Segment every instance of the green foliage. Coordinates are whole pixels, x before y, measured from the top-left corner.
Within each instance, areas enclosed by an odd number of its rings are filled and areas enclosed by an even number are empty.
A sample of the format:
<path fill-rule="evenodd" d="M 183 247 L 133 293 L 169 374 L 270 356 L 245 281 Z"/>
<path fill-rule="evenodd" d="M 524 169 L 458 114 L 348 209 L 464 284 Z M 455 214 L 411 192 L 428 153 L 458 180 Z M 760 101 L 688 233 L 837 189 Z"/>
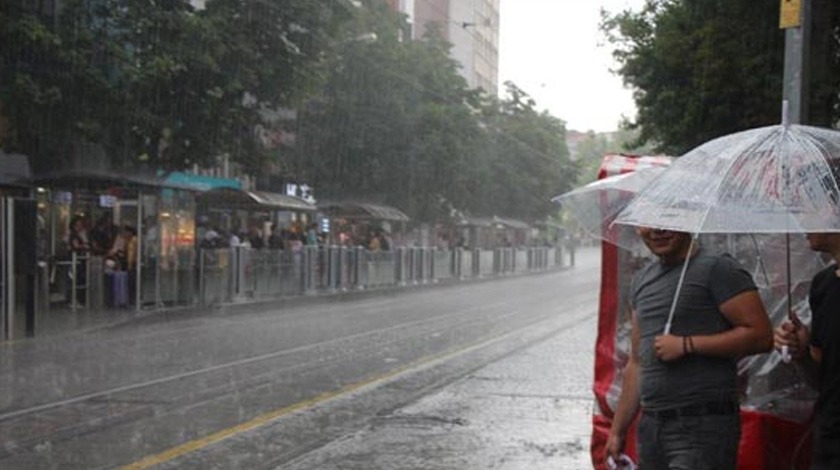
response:
<path fill-rule="evenodd" d="M 571 185 L 575 167 L 568 162 L 563 122 L 535 110 L 533 101 L 513 85 L 509 85 L 510 97 L 502 102 L 468 89 L 449 53 L 450 46 L 432 29 L 422 41 L 399 41 L 404 21 L 373 3 L 343 34 L 348 40 L 338 45 L 326 68 L 331 71 L 321 98 L 309 104 L 303 119 L 301 146 L 295 168 L 301 178 L 311 182 L 322 199 L 356 199 L 373 200 L 397 206 L 415 220 L 428 222 L 447 220 L 455 211 L 475 215 L 497 215 L 536 221 L 556 210 L 549 199 Z M 374 42 L 357 40 L 373 29 L 378 39 Z"/>
<path fill-rule="evenodd" d="M 505 82 L 506 96 L 502 101 L 492 100 L 485 108 L 484 115 L 488 136 L 484 150 L 490 168 L 489 177 L 489 191 L 483 192 L 481 208 L 483 212 L 532 221 L 539 220 L 556 211 L 556 206 L 550 200 L 553 196 L 570 190 L 576 181 L 579 170 L 577 165 L 570 161 L 566 142 L 566 131 L 564 122 L 544 112 L 538 112 L 534 101 L 526 92 L 510 82 Z"/>
<path fill-rule="evenodd" d="M 468 162 L 479 139 L 479 129 L 466 103 L 472 93 L 457 72 L 455 63 L 447 55 L 448 47 L 439 40 L 400 42 L 401 20 L 382 5 L 371 4 L 365 16 L 361 17 L 342 34 L 348 39 L 336 46 L 326 68 L 332 71 L 320 99 L 309 105 L 303 119 L 302 140 L 297 171 L 317 188 L 321 198 L 330 198 L 378 200 L 401 208 L 414 219 L 429 220 L 446 216 L 447 202 L 460 208 L 469 194 L 464 185 L 463 176 L 471 166 Z M 371 31 L 376 33 L 376 41 L 358 40 Z"/>
<path fill-rule="evenodd" d="M 458 212 L 481 216 L 495 215 L 537 221 L 557 211 L 549 198 L 571 188 L 579 168 L 569 161 L 563 122 L 541 111 L 526 93 L 510 83 L 502 100 L 469 89 L 449 53 L 450 47 L 432 27 L 421 41 L 404 40 L 407 22 L 380 0 L 364 0 L 360 9 L 345 1 L 315 2 L 308 0 L 207 0 L 205 8 L 196 11 L 186 0 L 66 0 L 58 17 L 23 7 L 24 1 L 2 0 L 0 64 L 11 79 L 0 81 L 0 102 L 5 120 L 0 119 L 0 146 L 34 156 L 37 167 L 53 167 L 94 143 L 103 148 L 114 166 L 177 169 L 193 164 L 210 164 L 223 153 L 257 173 L 267 159 L 288 178 L 314 186 L 320 199 L 368 199 L 395 205 L 420 222 L 444 221 Z M 268 112 L 281 107 L 298 109 L 297 143 L 294 149 L 264 150 L 254 136 Z"/>
<path fill-rule="evenodd" d="M 288 103 L 318 84 L 315 67 L 338 25 L 347 19 L 348 10 L 341 2 L 311 2 L 307 0 L 208 0 L 204 9 L 196 12 L 187 0 L 70 0 L 63 2 L 58 18 L 50 12 L 37 11 L 23 1 L 3 0 L 0 13 L 0 68 L 12 78 L 0 81 L 0 99 L 9 129 L 3 147 L 33 155 L 37 166 L 53 166 L 74 147 L 86 141 L 102 145 L 114 165 L 134 166 L 144 161 L 154 168 L 177 169 L 194 163 L 207 164 L 226 152 L 236 161 L 257 167 L 263 155 L 254 138 L 253 131 L 261 119 L 260 110 Z"/>
<path fill-rule="evenodd" d="M 658 150 L 677 155 L 711 138 L 749 128 L 779 123 L 781 110 L 784 34 L 778 28 L 779 5 L 777 0 L 648 0 L 641 12 L 624 11 L 611 15 L 603 13 L 602 29 L 614 47 L 614 55 L 620 65 L 618 72 L 634 91 L 639 116 L 632 126 L 640 129 L 640 142 L 655 141 Z"/>

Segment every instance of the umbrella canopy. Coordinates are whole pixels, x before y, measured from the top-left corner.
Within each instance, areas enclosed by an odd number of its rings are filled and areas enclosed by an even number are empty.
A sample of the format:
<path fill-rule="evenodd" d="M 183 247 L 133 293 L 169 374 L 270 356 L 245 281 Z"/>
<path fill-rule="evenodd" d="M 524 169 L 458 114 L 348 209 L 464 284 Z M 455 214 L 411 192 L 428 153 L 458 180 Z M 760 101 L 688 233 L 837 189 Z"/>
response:
<path fill-rule="evenodd" d="M 783 124 L 740 132 L 709 141 L 675 160 L 673 164 L 634 198 L 615 218 L 614 223 L 650 227 L 694 233 L 745 233 L 840 232 L 840 190 L 837 179 L 840 162 L 840 131 L 807 126 Z"/>
<path fill-rule="evenodd" d="M 648 256 L 649 252 L 635 232 L 635 226 L 614 224 L 617 217 L 644 192 L 669 170 L 667 166 L 659 164 L 637 169 L 631 172 L 610 176 L 557 196 L 552 200 L 571 212 L 581 226 L 593 237 L 612 244 L 640 256 Z M 699 242 L 708 253 L 728 253 L 736 257 L 742 265 L 752 273 L 757 284 L 761 287 L 783 286 L 790 282 L 807 282 L 814 273 L 825 265 L 821 258 L 810 249 L 802 234 L 794 234 L 794 243 L 790 244 L 783 234 L 723 233 L 702 234 Z M 788 264 L 797 267 L 790 280 L 786 277 Z"/>
<path fill-rule="evenodd" d="M 641 190 L 645 188 L 665 170 L 666 166 L 656 165 L 641 168 L 631 172 L 609 176 L 555 197 L 552 200 L 571 213 L 581 227 L 592 237 L 608 241 L 631 251 L 637 251 L 642 244 L 630 229 L 623 236 L 617 227 L 611 228 L 615 219 L 637 195 Z"/>

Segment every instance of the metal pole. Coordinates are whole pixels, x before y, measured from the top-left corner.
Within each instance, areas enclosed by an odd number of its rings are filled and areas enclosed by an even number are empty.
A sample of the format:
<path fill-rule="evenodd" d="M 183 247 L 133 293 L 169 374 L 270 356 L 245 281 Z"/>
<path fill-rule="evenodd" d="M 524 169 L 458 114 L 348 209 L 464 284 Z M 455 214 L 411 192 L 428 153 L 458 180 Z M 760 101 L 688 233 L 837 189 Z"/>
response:
<path fill-rule="evenodd" d="M 0 198 L 0 340 L 11 338 L 13 327 L 13 317 L 14 308 L 11 302 L 14 293 L 10 286 L 11 279 L 13 271 L 13 247 L 11 242 L 12 238 L 12 222 L 7 211 L 9 211 L 10 204 L 7 198 Z"/>
<path fill-rule="evenodd" d="M 789 8 L 789 4 L 799 5 L 799 24 L 792 23 L 787 27 L 782 25 L 785 29 L 785 45 L 783 87 L 783 99 L 789 102 L 789 119 L 791 124 L 807 124 L 808 109 L 809 67 L 811 24 L 811 0 L 798 0 L 794 2 L 787 0 L 782 0 L 782 10 Z"/>
<path fill-rule="evenodd" d="M 77 304 L 77 277 L 78 275 L 76 267 L 77 263 L 77 251 L 71 251 L 71 273 L 73 274 L 71 277 L 71 311 L 75 313 Z"/>
<path fill-rule="evenodd" d="M 142 193 L 138 193 L 137 198 L 137 205 L 136 212 L 137 216 L 136 223 L 136 233 L 135 249 L 136 251 L 134 256 L 136 265 L 135 266 L 135 311 L 138 312 L 141 310 L 141 277 L 143 245 L 142 243 L 143 239 L 142 212 Z"/>
<path fill-rule="evenodd" d="M 809 83 L 810 79 L 809 68 L 811 25 L 811 0 L 781 0 L 781 10 L 780 27 L 785 29 L 785 47 L 783 85 L 783 102 L 787 102 L 787 122 L 794 124 L 807 124 L 808 120 Z M 792 310 L 790 262 L 790 247 L 789 234 L 786 234 L 786 245 L 787 267 L 786 271 L 788 315 L 791 321 L 796 325 L 798 320 Z"/>
<path fill-rule="evenodd" d="M 205 250 L 200 247 L 198 251 L 199 261 L 199 305 L 203 307 L 206 305 L 205 296 L 206 285 L 205 272 Z"/>

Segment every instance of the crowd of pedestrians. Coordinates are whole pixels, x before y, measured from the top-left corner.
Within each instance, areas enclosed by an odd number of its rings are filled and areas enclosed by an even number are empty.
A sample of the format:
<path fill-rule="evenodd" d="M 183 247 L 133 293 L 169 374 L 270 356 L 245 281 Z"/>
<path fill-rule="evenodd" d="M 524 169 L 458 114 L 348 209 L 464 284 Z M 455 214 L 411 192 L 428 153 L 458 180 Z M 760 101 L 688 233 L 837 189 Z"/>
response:
<path fill-rule="evenodd" d="M 198 222 L 197 231 L 198 249 L 209 249 L 239 247 L 245 247 L 258 250 L 263 249 L 298 251 L 305 246 L 323 246 L 329 243 L 344 246 L 356 247 L 361 246 L 373 251 L 386 251 L 392 248 L 393 242 L 390 236 L 384 230 L 373 228 L 361 231 L 362 235 L 350 230 L 339 230 L 332 239 L 327 232 L 318 231 L 317 224 L 313 223 L 305 226 L 296 223 L 287 228 L 280 228 L 275 224 L 267 225 L 263 227 L 258 224 L 253 224 L 246 228 L 237 228 L 227 231 L 217 226 L 209 224 L 205 218 Z"/>
<path fill-rule="evenodd" d="M 261 228 L 257 223 L 246 228 L 234 229 L 227 231 L 216 226 L 210 225 L 201 220 L 197 228 L 197 244 L 200 249 L 206 249 L 240 247 L 245 247 L 253 249 L 268 249 L 281 250 L 286 249 L 297 251 L 306 245 L 321 245 L 325 243 L 325 235 L 317 232 L 315 224 L 311 224 L 303 228 L 296 224 L 289 228 L 280 229 L 275 225 L 271 225 L 266 228 Z"/>

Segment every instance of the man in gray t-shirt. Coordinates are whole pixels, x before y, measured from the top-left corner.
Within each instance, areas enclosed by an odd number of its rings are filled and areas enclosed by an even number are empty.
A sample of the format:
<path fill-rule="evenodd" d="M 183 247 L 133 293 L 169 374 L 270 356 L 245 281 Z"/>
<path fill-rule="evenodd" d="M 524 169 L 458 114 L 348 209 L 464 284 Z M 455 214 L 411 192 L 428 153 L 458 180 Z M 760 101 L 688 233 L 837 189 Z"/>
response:
<path fill-rule="evenodd" d="M 769 351 L 772 347 L 772 328 L 751 276 L 729 255 L 714 256 L 706 254 L 692 243 L 690 234 L 639 227 L 637 232 L 648 248 L 658 259 L 643 268 L 634 276 L 631 286 L 633 321 L 630 359 L 624 373 L 623 387 L 606 446 L 607 457 L 617 458 L 623 452 L 627 431 L 640 409 L 642 414 L 637 428 L 639 463 L 645 469 L 735 469 L 740 431 L 736 361 L 743 356 Z M 676 295 L 677 299 L 670 334 L 663 333 Z M 682 270 L 685 265 L 685 274 L 677 295 Z"/>

